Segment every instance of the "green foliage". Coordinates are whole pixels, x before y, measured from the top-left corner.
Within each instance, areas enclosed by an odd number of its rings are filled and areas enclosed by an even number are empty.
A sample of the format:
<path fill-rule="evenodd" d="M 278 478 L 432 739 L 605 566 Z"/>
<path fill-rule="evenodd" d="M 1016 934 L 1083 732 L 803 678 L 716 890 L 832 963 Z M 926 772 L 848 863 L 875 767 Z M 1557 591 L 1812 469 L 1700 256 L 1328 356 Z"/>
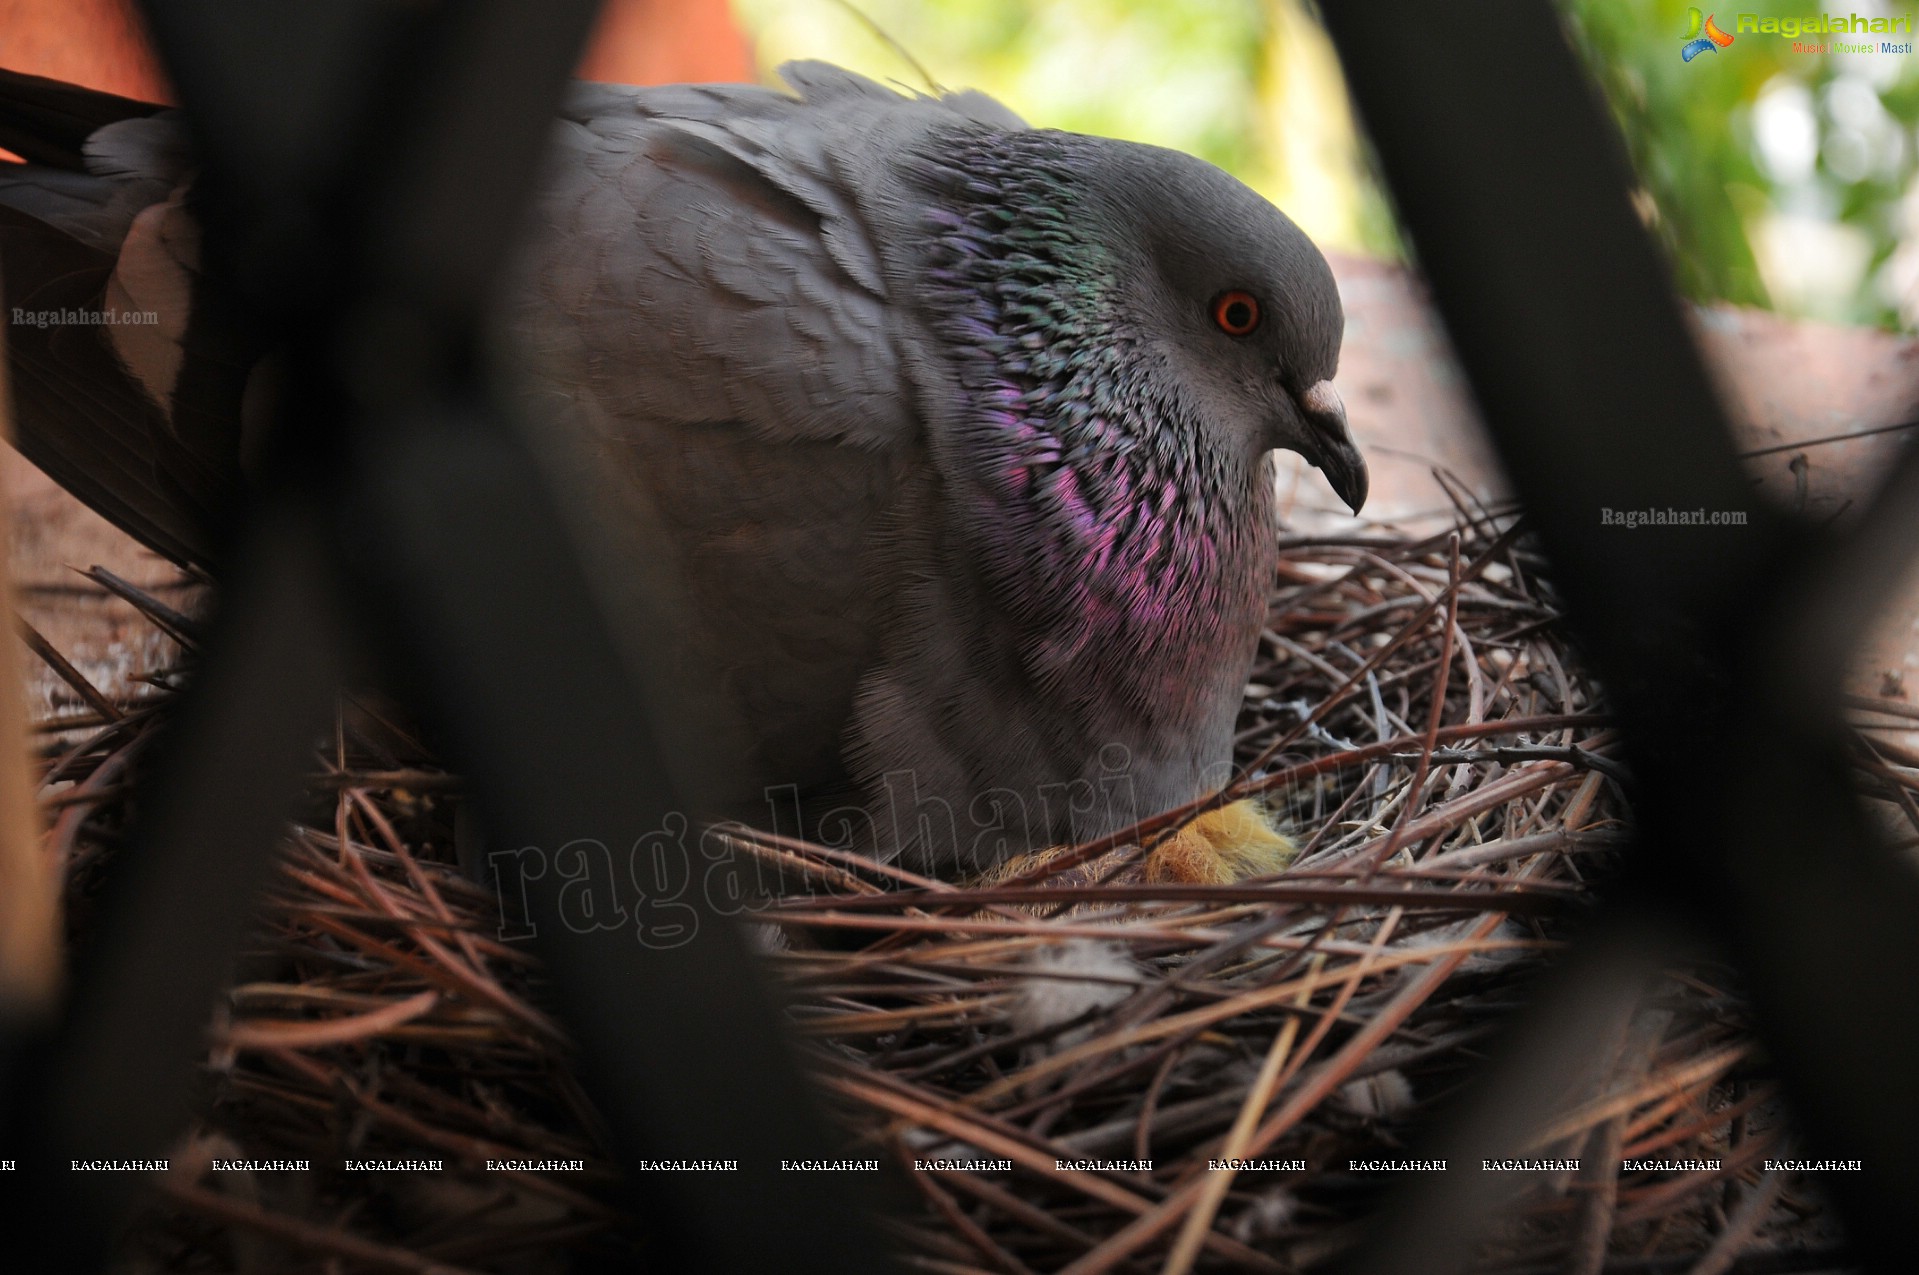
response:
<path fill-rule="evenodd" d="M 1572 0 L 1567 6 L 1572 37 L 1604 90 L 1622 132 L 1633 164 L 1649 196 L 1652 224 L 1669 249 L 1682 287 L 1694 296 L 1761 305 L 1768 301 L 1733 190 L 1763 192 L 1766 180 L 1753 159 L 1745 108 L 1772 69 L 1759 56 L 1702 54 L 1695 65 L 1680 61 L 1684 10 L 1653 0 Z"/>
<path fill-rule="evenodd" d="M 1902 236 L 1901 200 L 1914 178 L 1913 123 L 1919 119 L 1919 58 L 1899 53 L 1844 54 L 1796 52 L 1792 38 L 1736 32 L 1737 10 L 1729 7 L 1715 14 L 1735 42 L 1684 63 L 1680 55 L 1690 5 L 1673 0 L 1561 0 L 1572 38 L 1605 92 L 1644 190 L 1643 211 L 1669 249 L 1681 288 L 1700 300 L 1723 299 L 1818 317 L 1893 326 L 1900 322 L 1895 272 L 1887 269 Z M 1888 12 L 1870 0 L 1786 5 L 1752 0 L 1760 16 Z M 1801 45 L 1830 44 L 1831 36 L 1807 35 Z"/>
<path fill-rule="evenodd" d="M 1772 306 L 1797 315 L 1891 325 L 1919 314 L 1919 243 L 1902 254 L 1903 201 L 1914 180 L 1914 125 L 1919 122 L 1919 56 L 1883 53 L 1852 56 L 1794 52 L 1790 38 L 1748 33 L 1687 63 L 1680 59 L 1689 5 L 1678 0 L 1558 0 L 1570 34 L 1603 90 L 1641 185 L 1637 204 L 1669 252 L 1680 287 L 1693 298 Z M 856 0 L 871 26 L 838 0 L 734 0 L 767 68 L 790 57 L 821 57 L 919 89 L 928 85 L 872 28 L 882 29 L 944 85 L 984 89 L 1038 124 L 1174 146 L 1215 162 L 1273 199 L 1325 246 L 1398 256 L 1398 233 L 1353 124 L 1334 57 L 1305 0 Z M 1887 0 L 1741 0 L 1765 16 L 1822 10 L 1882 14 Z M 1737 9 L 1716 12 L 1726 30 L 1736 31 Z M 1552 146 L 1550 123 L 1542 121 L 1539 146 Z"/>
<path fill-rule="evenodd" d="M 1261 0 L 1211 0 L 1202 6 L 1179 0 L 1077 0 L 1048 3 L 1029 0 L 859 0 L 858 8 L 944 84 L 983 88 L 1050 126 L 1134 138 L 1177 138 L 1181 146 L 1233 172 L 1257 166 L 1257 102 L 1268 13 Z M 772 43 L 779 56 L 791 55 L 795 33 L 804 32 L 873 69 L 879 47 L 851 16 L 829 0 L 740 0 L 738 8 L 765 48 Z M 913 82 L 905 63 L 896 60 L 886 72 Z"/>
<path fill-rule="evenodd" d="M 754 39 L 767 72 L 787 57 L 820 57 L 924 91 L 924 79 L 872 29 L 883 31 L 944 86 L 978 88 L 999 98 L 1035 124 L 1165 145 L 1197 155 L 1236 175 L 1282 206 L 1321 243 L 1393 256 L 1398 245 L 1384 201 L 1364 171 L 1331 50 L 1299 0 L 867 0 L 853 0 L 870 25 L 835 0 L 735 0 L 736 12 Z"/>

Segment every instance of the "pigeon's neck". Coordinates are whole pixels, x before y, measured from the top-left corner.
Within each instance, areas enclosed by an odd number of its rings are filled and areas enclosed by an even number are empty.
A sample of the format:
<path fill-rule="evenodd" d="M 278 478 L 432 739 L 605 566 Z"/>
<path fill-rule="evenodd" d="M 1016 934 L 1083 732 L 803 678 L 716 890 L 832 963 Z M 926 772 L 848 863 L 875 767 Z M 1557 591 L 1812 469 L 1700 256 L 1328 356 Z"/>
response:
<path fill-rule="evenodd" d="M 975 134 L 941 151 L 943 204 L 931 214 L 931 242 L 922 293 L 965 398 L 936 445 L 998 598 L 1040 638 L 1027 657 L 1045 679 L 1083 674 L 1139 680 L 1142 699 L 1195 683 L 1187 663 L 1217 669 L 1222 649 L 1249 643 L 1265 604 L 1264 548 L 1273 542 L 1270 478 L 1265 464 L 1216 453 L 1121 297 L 1119 249 L 1099 236 L 1100 211 L 1082 203 L 1074 176 L 1074 137 L 1047 133 Z"/>

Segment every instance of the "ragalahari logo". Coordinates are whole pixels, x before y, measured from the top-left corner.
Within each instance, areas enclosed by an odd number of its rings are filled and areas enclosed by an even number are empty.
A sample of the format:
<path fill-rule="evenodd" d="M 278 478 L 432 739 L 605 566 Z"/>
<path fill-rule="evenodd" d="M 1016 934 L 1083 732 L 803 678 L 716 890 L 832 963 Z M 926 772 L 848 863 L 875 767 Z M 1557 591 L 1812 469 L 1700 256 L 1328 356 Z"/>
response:
<path fill-rule="evenodd" d="M 1714 52 L 1731 44 L 1735 38 L 1721 29 L 1713 21 L 1713 15 L 1707 15 L 1702 19 L 1701 11 L 1695 7 L 1689 9 L 1688 28 L 1681 53 L 1683 61 L 1688 63 L 1701 53 Z"/>

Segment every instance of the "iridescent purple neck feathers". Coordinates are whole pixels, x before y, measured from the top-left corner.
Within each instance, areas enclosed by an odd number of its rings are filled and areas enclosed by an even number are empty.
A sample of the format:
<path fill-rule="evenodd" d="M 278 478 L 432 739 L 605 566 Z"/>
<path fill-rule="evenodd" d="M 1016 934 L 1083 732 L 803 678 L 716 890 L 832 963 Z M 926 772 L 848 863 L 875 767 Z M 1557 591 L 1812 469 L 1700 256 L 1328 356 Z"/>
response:
<path fill-rule="evenodd" d="M 1035 635 L 1023 654 L 1030 674 L 1044 685 L 1087 674 L 1127 688 L 1136 709 L 1158 715 L 1210 684 L 1223 647 L 1238 647 L 1269 583 L 1260 573 L 1258 547 L 1274 539 L 1269 465 L 1216 450 L 1138 323 L 1126 313 L 1120 274 L 1130 264 L 1083 205 L 1074 174 L 1071 136 L 1042 132 L 952 137 L 931 167 L 944 201 L 928 214 L 933 238 L 922 291 L 966 397 L 945 450 L 949 481 L 958 480 L 975 544 L 998 602 Z"/>

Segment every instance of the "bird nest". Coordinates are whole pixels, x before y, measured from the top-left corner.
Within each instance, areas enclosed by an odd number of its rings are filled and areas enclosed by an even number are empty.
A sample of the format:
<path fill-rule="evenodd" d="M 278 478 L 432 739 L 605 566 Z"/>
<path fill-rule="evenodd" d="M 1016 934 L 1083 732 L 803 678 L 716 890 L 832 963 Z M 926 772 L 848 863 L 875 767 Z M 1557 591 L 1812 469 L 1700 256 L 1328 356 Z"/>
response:
<path fill-rule="evenodd" d="M 1560 945 L 1625 836 L 1613 731 L 1570 650 L 1536 552 L 1511 523 L 1464 515 L 1454 531 L 1424 540 L 1378 536 L 1287 545 L 1236 736 L 1240 778 L 1220 797 L 1054 859 L 1041 875 L 969 886 L 916 878 L 818 846 L 745 834 L 751 849 L 809 884 L 753 918 L 819 1087 L 860 1155 L 890 1163 L 920 1205 L 882 1223 L 911 1266 L 927 1271 L 1314 1270 L 1346 1257 L 1394 1175 L 1371 1171 L 1414 1155 L 1420 1128 L 1483 1067 L 1488 1042 Z M 503 940 L 494 894 L 460 872 L 453 847 L 460 787 L 374 714 L 354 708 L 317 761 L 310 801 L 291 833 L 261 932 L 210 1026 L 208 1101 L 122 1254 L 129 1270 L 541 1271 L 627 1251 L 637 1240 L 616 1206 L 617 1173 L 525 948 Z M 1670 970 L 1634 1015 L 1596 1029 L 1594 1083 L 1527 1155 L 1583 1163 L 1535 1173 L 1481 1253 L 1487 1272 L 1713 1269 L 1811 1270 L 1833 1262 L 1824 1204 L 1805 1186 L 1761 1167 L 1788 1136 L 1771 1076 L 1724 970 Z M 45 803 L 68 871 L 74 924 L 84 929 L 93 879 L 118 845 L 140 750 L 174 694 L 165 675 L 112 703 L 67 668 L 77 707 L 47 724 Z M 1292 829 L 1300 853 L 1284 875 L 1229 885 L 1155 884 L 1130 869 L 1155 843 L 1210 807 L 1256 795 Z M 443 1159 L 439 1174 L 352 1178 L 327 1167 L 345 1156 Z M 116 580 L 112 586 L 188 646 L 192 622 Z M 311 1159 L 307 1174 L 252 1174 L 209 1167 L 218 1159 Z M 581 1160 L 583 1172 L 489 1172 L 486 1160 Z"/>

